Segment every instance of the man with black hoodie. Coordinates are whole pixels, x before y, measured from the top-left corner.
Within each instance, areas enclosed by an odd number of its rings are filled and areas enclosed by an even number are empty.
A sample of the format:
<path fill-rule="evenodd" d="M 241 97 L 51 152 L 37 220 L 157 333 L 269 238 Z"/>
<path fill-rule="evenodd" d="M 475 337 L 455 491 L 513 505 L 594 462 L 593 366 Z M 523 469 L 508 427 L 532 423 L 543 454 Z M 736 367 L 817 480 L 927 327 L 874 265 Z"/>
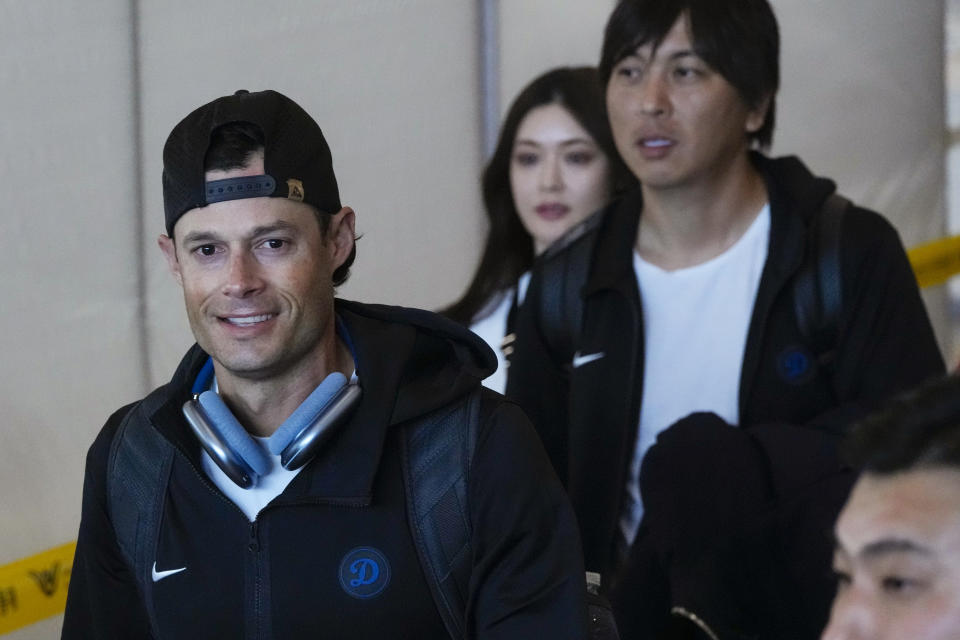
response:
<path fill-rule="evenodd" d="M 585 632 L 584 575 L 573 514 L 529 423 L 516 406 L 479 387 L 496 364 L 493 355 L 479 338 L 438 316 L 417 310 L 353 303 L 334 298 L 334 287 L 344 281 L 355 254 L 354 211 L 341 206 L 330 153 L 319 126 L 297 104 L 277 92 L 238 92 L 200 107 L 175 126 L 165 145 L 163 183 L 167 233 L 158 242 L 182 291 L 195 340 L 170 382 L 111 416 L 88 453 L 82 516 L 63 629 L 63 638 L 529 638 L 582 638 Z"/>
<path fill-rule="evenodd" d="M 527 299 L 519 314 L 507 396 L 516 399 L 532 418 L 577 511 L 588 571 L 598 573 L 614 604 L 623 637 L 656 637 L 674 627 L 709 637 L 816 638 L 825 621 L 831 598 L 829 529 L 852 481 L 834 453 L 836 439 L 852 417 L 890 395 L 943 371 L 943 363 L 897 232 L 881 217 L 834 195 L 834 182 L 816 177 L 795 157 L 772 159 L 758 152 L 771 143 L 779 75 L 779 29 L 767 0 L 621 0 L 608 21 L 599 65 L 616 146 L 641 186 L 548 251 L 534 268 Z"/>

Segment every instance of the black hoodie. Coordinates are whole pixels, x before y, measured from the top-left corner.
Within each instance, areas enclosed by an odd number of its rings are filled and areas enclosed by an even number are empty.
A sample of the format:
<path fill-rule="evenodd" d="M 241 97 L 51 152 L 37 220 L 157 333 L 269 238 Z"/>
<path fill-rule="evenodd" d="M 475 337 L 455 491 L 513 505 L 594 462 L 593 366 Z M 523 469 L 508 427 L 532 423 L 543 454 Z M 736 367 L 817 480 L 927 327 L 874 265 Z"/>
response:
<path fill-rule="evenodd" d="M 347 424 L 252 522 L 214 486 L 202 470 L 200 448 L 179 412 L 206 354 L 196 346 L 187 354 L 170 383 L 154 392 L 164 400 L 148 422 L 177 448 L 167 489 L 155 565 L 158 570 L 183 567 L 187 569 L 154 582 L 145 601 L 120 553 L 106 507 L 106 463 L 111 441 L 126 408 L 111 417 L 88 453 L 82 518 L 62 638 L 151 638 L 144 602 L 151 600 L 160 638 L 448 638 L 424 577 L 408 526 L 399 444 L 400 426 L 464 399 L 495 366 L 493 354 L 481 340 L 458 325 L 425 311 L 338 301 L 335 308 L 352 341 L 363 398 Z M 514 404 L 501 402 L 479 429 L 467 501 L 471 519 L 473 566 L 465 616 L 471 638 L 525 638 L 541 632 L 552 638 L 582 638 L 584 633 L 583 571 L 576 525 L 566 498 L 528 421 Z M 343 567 L 357 550 L 372 550 L 383 559 L 379 592 L 361 598 L 345 581 Z"/>

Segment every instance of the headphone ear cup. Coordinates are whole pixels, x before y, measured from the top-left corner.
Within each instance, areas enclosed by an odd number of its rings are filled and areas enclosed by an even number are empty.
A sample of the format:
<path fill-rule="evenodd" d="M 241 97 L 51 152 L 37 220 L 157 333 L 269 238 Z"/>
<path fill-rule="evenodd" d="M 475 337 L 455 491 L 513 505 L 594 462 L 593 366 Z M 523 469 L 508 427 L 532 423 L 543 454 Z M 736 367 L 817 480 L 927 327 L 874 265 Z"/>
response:
<path fill-rule="evenodd" d="M 256 476 L 252 468 L 241 459 L 227 444 L 219 434 L 205 414 L 203 408 L 194 398 L 185 402 L 182 407 L 182 413 L 195 436 L 206 453 L 231 480 L 240 487 L 244 489 L 251 487 Z"/>
<path fill-rule="evenodd" d="M 327 376 L 267 440 L 268 448 L 273 455 L 280 454 L 319 415 L 326 410 L 331 401 L 341 389 L 347 385 L 347 379 L 341 372 L 335 371 Z"/>
<path fill-rule="evenodd" d="M 182 412 L 193 432 L 203 448 L 220 469 L 236 484 L 244 489 L 250 488 L 257 477 L 266 473 L 270 468 L 270 460 L 239 423 L 216 393 L 208 391 L 184 403 Z"/>
<path fill-rule="evenodd" d="M 271 467 L 270 460 L 245 429 L 237 420 L 218 394 L 212 391 L 207 391 L 199 395 L 199 402 L 214 431 L 230 450 L 252 469 L 257 476 L 267 474 Z"/>
<path fill-rule="evenodd" d="M 294 470 L 304 465 L 315 455 L 317 451 L 347 420 L 362 396 L 362 390 L 358 384 L 350 383 L 339 389 L 310 423 L 305 426 L 281 452 L 281 464 L 285 469 Z"/>

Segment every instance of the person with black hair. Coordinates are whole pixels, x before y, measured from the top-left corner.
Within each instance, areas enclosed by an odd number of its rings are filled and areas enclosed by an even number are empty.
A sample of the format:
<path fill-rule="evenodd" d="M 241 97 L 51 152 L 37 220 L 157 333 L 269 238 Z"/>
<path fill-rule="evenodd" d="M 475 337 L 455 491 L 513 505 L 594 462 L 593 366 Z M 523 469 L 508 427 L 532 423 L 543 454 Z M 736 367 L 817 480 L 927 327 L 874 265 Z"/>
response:
<path fill-rule="evenodd" d="M 334 296 L 356 254 L 353 210 L 341 204 L 331 153 L 319 126 L 299 105 L 276 91 L 238 91 L 197 108 L 174 127 L 163 150 L 163 193 L 166 228 L 158 243 L 181 290 L 195 341 L 169 382 L 112 414 L 88 452 L 80 524 L 62 631 L 62 638 L 525 638 L 537 635 L 578 640 L 586 636 L 587 608 L 579 540 L 571 507 L 527 418 L 516 406 L 479 384 L 496 363 L 489 346 L 462 326 L 428 311 L 345 301 Z"/>
<path fill-rule="evenodd" d="M 835 455 L 836 440 L 852 419 L 887 397 L 944 371 L 944 365 L 904 250 L 895 229 L 879 215 L 837 196 L 834 182 L 815 175 L 796 157 L 771 158 L 763 153 L 772 141 L 779 76 L 778 23 L 767 0 L 620 0 L 607 23 L 599 66 L 615 145 L 640 185 L 607 208 L 595 227 L 570 232 L 536 262 L 516 324 L 516 345 L 506 392 L 530 414 L 578 513 L 587 571 L 599 573 L 625 639 L 694 632 L 704 637 L 816 638 L 824 626 L 830 602 L 828 531 L 853 480 Z"/>
<path fill-rule="evenodd" d="M 934 381 L 901 396 L 853 428 L 845 448 L 846 460 L 861 472 L 835 526 L 836 547 L 833 566 L 838 584 L 828 627 L 824 631 L 822 640 L 951 640 L 960 637 L 960 378 L 952 376 Z"/>
<path fill-rule="evenodd" d="M 595 67 L 560 67 L 538 76 L 519 93 L 507 112 L 495 150 L 484 171 L 482 181 L 483 197 L 488 226 L 480 262 L 463 296 L 440 313 L 471 328 L 490 345 L 498 356 L 498 370 L 483 382 L 488 387 L 502 393 L 506 386 L 508 354 L 513 350 L 510 319 L 525 296 L 532 261 L 565 232 L 603 208 L 612 198 L 635 184 L 635 180 L 616 152 L 608 123 L 602 89 Z"/>

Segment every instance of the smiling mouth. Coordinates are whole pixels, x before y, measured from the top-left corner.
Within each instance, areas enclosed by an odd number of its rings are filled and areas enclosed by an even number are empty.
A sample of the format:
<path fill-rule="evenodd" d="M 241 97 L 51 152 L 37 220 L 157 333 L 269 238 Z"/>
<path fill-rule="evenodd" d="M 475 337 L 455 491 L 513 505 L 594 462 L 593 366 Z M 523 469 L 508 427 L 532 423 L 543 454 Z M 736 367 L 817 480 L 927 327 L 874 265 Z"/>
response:
<path fill-rule="evenodd" d="M 673 141 L 665 138 L 643 138 L 639 140 L 639 144 L 643 147 L 648 148 L 661 148 L 673 145 Z"/>
<path fill-rule="evenodd" d="M 237 317 L 220 317 L 221 321 L 225 322 L 234 326 L 243 327 L 250 327 L 267 321 L 276 316 L 273 314 L 260 314 L 262 315 Z"/>

